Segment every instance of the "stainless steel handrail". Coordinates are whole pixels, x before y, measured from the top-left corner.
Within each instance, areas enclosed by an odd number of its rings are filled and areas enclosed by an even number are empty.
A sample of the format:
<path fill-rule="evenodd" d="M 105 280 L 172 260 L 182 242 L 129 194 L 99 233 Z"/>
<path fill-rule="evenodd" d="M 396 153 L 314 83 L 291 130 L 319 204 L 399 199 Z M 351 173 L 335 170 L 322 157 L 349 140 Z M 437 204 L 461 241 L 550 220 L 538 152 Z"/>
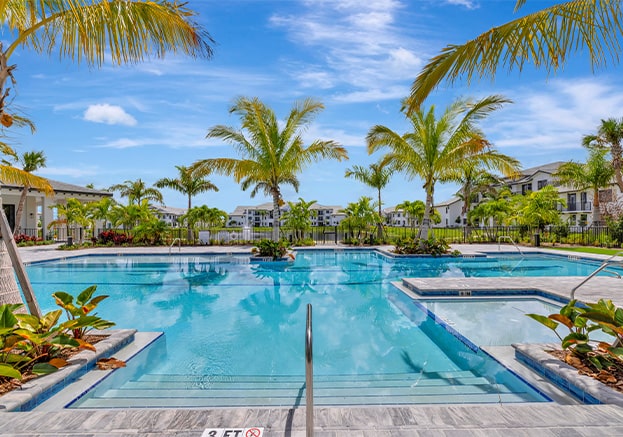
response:
<path fill-rule="evenodd" d="M 171 250 L 176 241 L 178 242 L 178 249 L 180 253 L 181 251 L 181 239 L 178 237 L 176 237 L 172 242 L 169 248 L 169 255 L 171 255 Z"/>
<path fill-rule="evenodd" d="M 583 280 L 571 290 L 570 297 L 571 300 L 574 300 L 575 293 L 577 289 L 578 289 L 586 283 L 600 272 L 610 265 L 615 264 L 623 265 L 623 260 L 615 260 L 615 258 L 623 254 L 623 250 L 613 255 L 609 258 L 603 261 L 601 265 L 587 277 Z M 616 272 L 605 270 L 607 272 L 616 275 L 620 280 L 621 276 Z"/>
<path fill-rule="evenodd" d="M 524 254 L 519 247 L 510 236 L 505 235 L 503 236 L 499 236 L 498 239 L 498 251 L 500 251 L 501 250 L 500 245 L 500 241 L 503 239 L 507 239 L 512 243 L 522 256 L 524 256 Z"/>
<path fill-rule="evenodd" d="M 307 314 L 305 340 L 305 364 L 306 380 L 305 384 L 306 388 L 306 436 L 310 437 L 314 435 L 313 399 L 313 353 L 312 330 L 312 308 L 311 304 L 307 304 Z"/>

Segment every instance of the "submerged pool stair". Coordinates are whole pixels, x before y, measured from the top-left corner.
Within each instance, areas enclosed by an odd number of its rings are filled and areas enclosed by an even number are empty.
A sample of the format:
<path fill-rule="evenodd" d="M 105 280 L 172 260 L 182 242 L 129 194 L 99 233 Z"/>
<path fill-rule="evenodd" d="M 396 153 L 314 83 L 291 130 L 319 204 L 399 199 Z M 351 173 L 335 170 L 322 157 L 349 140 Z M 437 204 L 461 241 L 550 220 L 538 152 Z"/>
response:
<path fill-rule="evenodd" d="M 305 406 L 305 393 L 304 376 L 207 376 L 147 374 L 137 379 L 128 381 L 116 388 L 100 388 L 78 401 L 72 408 L 131 408 L 136 405 L 144 408 L 173 407 L 190 407 Z M 314 404 L 324 406 L 353 405 L 381 405 L 455 403 L 510 403 L 531 401 L 530 395 L 523 393 L 514 393 L 504 385 L 494 383 L 469 371 L 455 371 L 423 374 L 410 373 L 377 375 L 314 376 Z"/>

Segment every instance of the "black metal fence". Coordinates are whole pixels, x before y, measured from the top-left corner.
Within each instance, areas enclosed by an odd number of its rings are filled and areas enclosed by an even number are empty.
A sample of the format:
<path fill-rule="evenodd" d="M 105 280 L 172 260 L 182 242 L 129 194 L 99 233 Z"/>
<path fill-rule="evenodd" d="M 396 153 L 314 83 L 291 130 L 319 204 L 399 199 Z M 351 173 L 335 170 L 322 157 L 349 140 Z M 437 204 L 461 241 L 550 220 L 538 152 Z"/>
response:
<path fill-rule="evenodd" d="M 616 231 L 606 226 L 563 226 L 548 227 L 541 229 L 523 226 L 469 227 L 431 228 L 430 235 L 436 238 L 442 238 L 451 243 L 490 243 L 509 242 L 509 238 L 519 244 L 545 244 L 549 243 L 611 247 L 621 247 L 623 236 L 617 235 Z M 164 240 L 165 244 L 172 244 L 179 239 L 182 244 L 193 244 L 216 245 L 252 243 L 272 236 L 272 229 L 264 227 L 260 228 L 248 227 L 246 228 L 227 228 L 203 230 L 194 230 L 191 238 L 188 237 L 186 228 L 170 228 L 165 233 Z M 363 242 L 369 242 L 376 234 L 376 228 L 362 234 L 348 227 L 336 226 L 320 226 L 305 232 L 303 237 L 323 245 L 337 244 L 359 238 Z M 398 238 L 412 238 L 417 236 L 418 229 L 405 227 L 384 227 L 384 240 L 390 243 Z M 78 228 L 69 230 L 73 240 L 77 242 L 91 238 L 91 232 Z M 67 241 L 67 232 L 65 227 L 60 227 L 48 233 L 57 241 Z M 290 241 L 299 240 L 292 231 L 282 228 L 279 235 Z M 116 230 L 132 236 L 132 231 Z M 102 229 L 97 229 L 95 235 L 99 235 Z"/>

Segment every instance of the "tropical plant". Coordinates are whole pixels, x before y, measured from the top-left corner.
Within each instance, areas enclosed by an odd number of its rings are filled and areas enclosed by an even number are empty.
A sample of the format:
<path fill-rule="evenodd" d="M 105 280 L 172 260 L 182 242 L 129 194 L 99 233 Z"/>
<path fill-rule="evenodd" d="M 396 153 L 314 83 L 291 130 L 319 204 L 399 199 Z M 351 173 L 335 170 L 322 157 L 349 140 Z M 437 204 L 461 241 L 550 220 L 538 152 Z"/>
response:
<path fill-rule="evenodd" d="M 423 181 L 423 187 L 426 194 L 425 209 L 420 228 L 419 236 L 423 241 L 427 241 L 430 225 L 430 214 L 433 208 L 435 185 L 437 181 L 444 182 L 457 180 L 457 167 L 463 162 L 481 163 L 488 168 L 496 168 L 506 173 L 510 170 L 507 159 L 500 159 L 500 155 L 486 139 L 475 123 L 510 101 L 500 96 L 488 96 L 476 102 L 457 100 L 446 109 L 439 119 L 436 118 L 434 105 L 428 111 L 418 110 L 407 116 L 413 127 L 413 132 L 408 132 L 401 136 L 388 127 L 376 125 L 367 134 L 368 152 L 372 153 L 382 148 L 388 148 L 389 152 L 383 157 L 384 162 L 391 163 L 396 170 L 404 172 L 410 180 L 419 176 Z"/>
<path fill-rule="evenodd" d="M 105 197 L 100 200 L 96 202 L 90 202 L 87 206 L 87 216 L 92 222 L 93 236 L 95 237 L 96 230 L 98 221 L 102 222 L 103 226 L 105 226 L 107 221 L 110 219 L 113 208 L 116 204 L 115 200 L 111 197 Z"/>
<path fill-rule="evenodd" d="M 229 215 L 224 211 L 217 208 L 211 208 L 206 205 L 201 205 L 203 206 L 190 208 L 186 213 L 179 218 L 180 222 L 184 223 L 192 229 L 199 225 L 203 227 L 212 228 L 223 227 Z"/>
<path fill-rule="evenodd" d="M 419 200 L 412 201 L 406 200 L 396 206 L 396 210 L 401 210 L 407 215 L 409 224 L 413 232 L 415 230 L 416 224 L 421 223 L 424 215 L 424 211 L 426 207 L 425 203 L 418 199 Z"/>
<path fill-rule="evenodd" d="M 121 225 L 124 230 L 130 230 L 142 223 L 148 222 L 155 219 L 155 215 L 150 207 L 147 199 L 143 199 L 139 204 L 131 204 L 126 206 L 122 205 L 115 205 L 112 209 L 110 215 L 110 219 L 114 227 Z"/>
<path fill-rule="evenodd" d="M 623 369 L 623 323 L 623 309 L 615 306 L 611 300 L 601 299 L 596 303 L 589 303 L 579 306 L 577 300 L 573 299 L 563 306 L 559 312 L 547 316 L 536 314 L 527 314 L 527 316 L 535 320 L 553 331 L 560 340 L 562 349 L 567 350 L 577 357 L 585 364 L 600 372 L 613 366 Z M 591 334 L 598 331 L 614 337 L 613 342 L 597 341 L 592 339 Z M 557 331 L 560 326 L 565 328 L 569 331 L 564 337 Z"/>
<path fill-rule="evenodd" d="M 0 50 L 0 121 L 5 128 L 13 124 L 34 126 L 10 108 L 13 102 L 7 83 L 15 84 L 17 80 L 14 74 L 17 66 L 10 62 L 11 55 L 19 48 L 33 49 L 37 52 L 55 53 L 60 57 L 86 63 L 90 66 L 101 67 L 107 55 L 116 64 L 136 63 L 149 56 L 163 57 L 166 52 L 181 53 L 196 57 L 208 58 L 212 55 L 211 45 L 213 41 L 207 32 L 195 22 L 196 13 L 180 2 L 136 0 L 96 0 L 87 2 L 80 0 L 51 0 L 47 1 L 12 1 L 0 3 L 0 13 L 7 33 Z M 20 269 L 19 278 L 30 313 L 41 315 L 36 299 L 15 251 L 8 251 L 15 269 Z M 22 184 L 28 183 L 36 188 L 41 179 L 8 166 L 1 166 L 0 174 L 1 181 Z M 0 282 L 7 283 L 12 279 L 11 293 L 1 294 L 2 302 L 22 302 L 21 294 L 14 280 L 10 269 L 4 269 Z M 0 152 L 15 155 L 5 143 L 0 143 Z M 0 257 L 7 253 L 0 251 Z"/>
<path fill-rule="evenodd" d="M 585 147 L 592 148 L 602 148 L 610 151 L 612 167 L 613 168 L 615 180 L 620 192 L 623 192 L 623 177 L 622 173 L 623 159 L 623 148 L 621 144 L 623 140 L 623 119 L 610 118 L 605 120 L 602 119 L 597 134 L 585 135 L 582 139 L 582 143 Z"/>
<path fill-rule="evenodd" d="M 140 204 L 144 200 L 152 200 L 162 204 L 163 202 L 163 198 L 162 194 L 158 189 L 151 187 L 147 187 L 144 181 L 143 182 L 140 178 L 135 181 L 127 180 L 121 184 L 116 184 L 109 187 L 109 191 L 119 191 L 120 197 L 128 197 L 128 205 Z"/>
<path fill-rule="evenodd" d="M 593 68 L 605 65 L 607 60 L 618 61 L 620 48 L 619 39 L 623 33 L 621 1 L 574 0 L 559 3 L 493 28 L 462 45 L 448 45 L 436 56 L 432 58 L 418 75 L 412 86 L 411 94 L 406 104 L 408 113 L 418 110 L 430 93 L 444 80 L 451 83 L 460 78 L 466 78 L 469 85 L 474 76 L 481 78 L 495 78 L 498 67 L 506 68 L 509 72 L 515 69 L 521 71 L 525 64 L 529 63 L 538 68 L 545 68 L 548 72 L 555 71 L 563 67 L 573 51 L 587 52 Z M 516 0 L 515 13 L 525 4 L 527 0 Z"/>
<path fill-rule="evenodd" d="M 377 198 L 378 216 L 382 218 L 382 202 L 381 195 L 382 189 L 387 186 L 393 173 L 392 169 L 387 162 L 379 161 L 380 162 L 370 164 L 368 168 L 362 166 L 356 165 L 351 169 L 347 169 L 344 176 L 348 178 L 353 178 L 377 190 Z M 383 238 L 383 224 L 382 219 L 377 223 L 377 237 L 380 242 Z"/>
<path fill-rule="evenodd" d="M 93 312 L 100 302 L 109 297 L 108 295 L 104 295 L 94 296 L 97 286 L 93 285 L 80 292 L 76 297 L 74 305 L 74 298 L 71 294 L 61 291 L 57 291 L 52 295 L 57 305 L 61 307 L 66 313 L 68 320 L 75 321 L 71 326 L 70 330 L 74 339 L 79 340 L 81 346 L 94 349 L 92 345 L 84 341 L 86 334 L 93 329 L 102 330 L 107 329 L 115 325 L 115 323 L 103 319 Z"/>
<path fill-rule="evenodd" d="M 561 165 L 553 176 L 562 184 L 567 185 L 579 190 L 584 190 L 589 189 L 593 192 L 592 223 L 597 226 L 601 221 L 599 190 L 610 186 L 615 171 L 613 166 L 606 158 L 607 151 L 600 148 L 590 148 L 587 161 L 583 164 L 571 161 Z"/>
<path fill-rule="evenodd" d="M 418 238 L 398 238 L 394 244 L 394 252 L 398 254 L 423 254 L 437 256 L 448 254 L 450 247 L 448 243 L 443 239 L 430 238 L 423 241 Z M 457 256 L 458 252 L 452 254 Z"/>
<path fill-rule="evenodd" d="M 133 228 L 134 237 L 132 242 L 150 245 L 160 245 L 164 244 L 164 235 L 169 230 L 169 226 L 163 221 L 155 217 L 143 221 Z"/>
<path fill-rule="evenodd" d="M 340 227 L 347 227 L 353 232 L 354 238 L 357 244 L 362 244 L 364 240 L 369 236 L 370 230 L 373 226 L 377 224 L 380 219 L 377 212 L 375 211 L 376 206 L 370 197 L 362 196 L 357 202 L 349 203 L 343 212 L 347 215 L 340 223 Z"/>
<path fill-rule="evenodd" d="M 557 189 L 552 186 L 546 186 L 540 190 L 531 193 L 525 196 L 520 195 L 512 197 L 514 200 L 512 220 L 521 225 L 525 225 L 538 228 L 542 231 L 548 225 L 560 223 L 560 211 L 559 206 L 566 206 L 565 200 L 559 197 Z"/>
<path fill-rule="evenodd" d="M 274 261 L 284 257 L 288 252 L 290 245 L 288 241 L 283 239 L 278 241 L 274 241 L 270 239 L 262 239 L 257 243 L 256 247 L 252 249 L 252 253 L 256 256 L 261 257 L 271 257 Z"/>
<path fill-rule="evenodd" d="M 214 191 L 218 191 L 218 187 L 208 180 L 205 175 L 203 176 L 196 175 L 189 167 L 181 166 L 175 166 L 179 173 L 177 178 L 163 178 L 156 181 L 154 185 L 159 188 L 169 188 L 187 195 L 187 211 L 190 211 L 192 207 L 192 197 L 204 192 L 212 190 Z M 188 223 L 187 234 L 187 239 L 191 240 L 193 236 L 192 227 Z"/>
<path fill-rule="evenodd" d="M 284 222 L 284 227 L 291 229 L 293 232 L 293 236 L 296 244 L 298 244 L 305 238 L 304 233 L 312 228 L 312 217 L 316 215 L 316 211 L 310 209 L 317 200 L 306 202 L 303 198 L 299 198 L 299 202 L 288 202 L 288 209 L 283 213 L 282 218 Z"/>
<path fill-rule="evenodd" d="M 46 158 L 43 151 L 34 151 L 30 152 L 26 152 L 19 158 L 19 162 L 22 166 L 23 172 L 31 173 L 46 165 Z M 17 207 L 15 218 L 15 228 L 13 232 L 14 236 L 21 232 L 20 226 L 23 210 L 28 192 L 30 188 L 29 184 L 24 184 Z"/>
<path fill-rule="evenodd" d="M 457 195 L 463 202 L 461 213 L 462 217 L 466 218 L 469 225 L 469 212 L 475 196 L 479 194 L 491 194 L 495 192 L 495 187 L 500 186 L 502 182 L 501 178 L 491 173 L 483 167 L 481 162 L 465 161 L 458 166 L 456 174 L 456 181 L 460 183 L 461 187 Z M 506 161 L 508 175 L 512 177 L 518 175 L 518 171 L 520 166 L 518 161 L 505 155 L 499 154 L 499 159 Z"/>
<path fill-rule="evenodd" d="M 272 239 L 276 242 L 279 238 L 280 216 L 280 208 L 283 204 L 281 186 L 285 184 L 292 186 L 298 193 L 299 183 L 298 174 L 312 162 L 322 159 L 335 159 L 339 161 L 349 158 L 345 149 L 333 140 L 315 140 L 305 147 L 301 132 L 325 106 L 309 98 L 295 104 L 284 123 L 279 123 L 273 110 L 256 98 L 239 97 L 229 111 L 239 116 L 242 129 L 220 125 L 212 127 L 207 134 L 207 138 L 220 138 L 233 145 L 241 158 L 218 158 L 197 160 L 191 168 L 200 175 L 215 172 L 233 176 L 235 181 L 245 190 L 252 186 L 251 198 L 261 191 L 272 198 L 273 206 L 273 228 Z"/>
<path fill-rule="evenodd" d="M 485 223 L 491 219 L 497 224 L 501 224 L 506 222 L 508 217 L 513 215 L 513 211 L 511 199 L 513 196 L 512 192 L 506 186 L 503 189 L 489 193 L 486 195 L 485 199 L 468 212 L 468 220 L 470 223 L 479 222 L 485 222 Z"/>
<path fill-rule="evenodd" d="M 88 209 L 86 205 L 74 198 L 68 198 L 65 203 L 61 203 L 49 206 L 57 210 L 58 219 L 53 221 L 48 224 L 48 228 L 49 228 L 63 224 L 66 226 L 67 238 L 69 243 L 69 238 L 72 234 L 72 230 L 76 224 L 86 227 L 90 224 L 88 217 Z"/>

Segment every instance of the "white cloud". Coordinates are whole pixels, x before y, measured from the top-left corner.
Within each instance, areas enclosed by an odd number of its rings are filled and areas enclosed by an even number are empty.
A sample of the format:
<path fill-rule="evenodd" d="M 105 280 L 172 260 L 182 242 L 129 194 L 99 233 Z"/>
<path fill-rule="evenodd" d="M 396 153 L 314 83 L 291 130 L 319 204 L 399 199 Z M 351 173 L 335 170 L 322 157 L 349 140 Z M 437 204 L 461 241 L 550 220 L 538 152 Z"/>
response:
<path fill-rule="evenodd" d="M 145 142 L 130 139 L 126 138 L 121 138 L 104 144 L 100 147 L 122 149 L 138 147 L 143 146 Z"/>
<path fill-rule="evenodd" d="M 298 44 L 301 49 L 309 48 L 317 59 L 308 65 L 284 63 L 284 72 L 305 87 L 316 86 L 322 89 L 336 88 L 337 101 L 372 101 L 379 95 L 389 98 L 395 98 L 393 91 L 406 80 L 411 81 L 425 61 L 418 55 L 424 45 L 413 37 L 418 32 L 411 20 L 406 28 L 400 24 L 400 15 L 404 8 L 403 3 L 393 0 L 373 0 L 366 2 L 350 0 L 320 0 L 302 2 L 308 8 L 296 15 L 274 14 L 270 20 L 272 25 L 286 30 L 290 38 Z M 344 99 L 343 94 L 357 97 Z"/>
<path fill-rule="evenodd" d="M 84 113 L 84 120 L 99 123 L 103 123 L 113 125 L 120 124 L 122 125 L 133 126 L 137 124 L 136 119 L 125 111 L 122 107 L 116 105 L 104 104 L 95 104 L 88 107 Z"/>
<path fill-rule="evenodd" d="M 479 5 L 477 1 L 469 0 L 446 0 L 446 2 L 452 5 L 457 5 L 466 7 L 468 9 L 475 9 L 479 7 Z"/>

